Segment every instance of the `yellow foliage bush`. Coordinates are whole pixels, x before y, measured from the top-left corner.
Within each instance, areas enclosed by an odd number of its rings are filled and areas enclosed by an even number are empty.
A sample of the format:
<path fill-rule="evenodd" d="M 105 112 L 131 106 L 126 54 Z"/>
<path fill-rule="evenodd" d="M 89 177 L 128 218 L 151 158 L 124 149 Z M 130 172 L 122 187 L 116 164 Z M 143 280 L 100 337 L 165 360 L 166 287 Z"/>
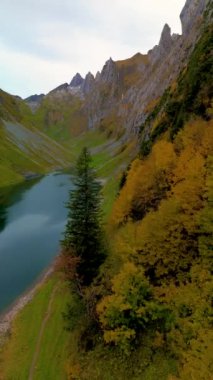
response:
<path fill-rule="evenodd" d="M 159 141 L 154 147 L 150 157 L 146 160 L 142 161 L 138 159 L 135 160 L 132 165 L 128 175 L 126 184 L 121 191 L 119 198 L 115 203 L 110 221 L 110 224 L 119 225 L 123 224 L 130 218 L 140 219 L 151 209 L 156 208 L 160 201 L 165 195 L 169 188 L 171 180 L 171 173 L 176 161 L 176 156 L 172 143 L 165 141 Z"/>
<path fill-rule="evenodd" d="M 171 320 L 170 312 L 164 304 L 157 301 L 152 294 L 152 290 L 147 279 L 146 279 L 142 268 L 128 261 L 121 269 L 119 273 L 112 280 L 112 294 L 104 297 L 100 301 L 97 306 L 97 311 L 104 333 L 104 339 L 106 343 L 112 343 L 120 346 L 123 350 L 127 349 L 130 342 L 132 340 L 141 332 L 145 331 L 148 325 L 155 325 L 157 330 L 166 331 L 169 327 Z"/>
<path fill-rule="evenodd" d="M 123 264 L 118 275 L 113 278 L 111 294 L 103 298 L 98 305 L 97 310 L 104 332 L 104 341 L 119 344 L 122 340 L 126 342 L 138 334 L 136 326 L 148 327 L 154 314 L 157 319 L 160 314 L 158 306 L 163 304 L 165 309 L 173 311 L 175 323 L 165 338 L 170 349 L 179 359 L 179 379 L 184 380 L 210 380 L 213 369 L 210 357 L 213 345 L 210 324 L 212 320 L 211 298 L 213 291 L 213 285 L 210 268 L 212 258 L 213 234 L 213 121 L 197 120 L 186 124 L 176 137 L 173 143 L 166 141 L 166 137 L 154 145 L 149 156 L 142 160 L 136 159 L 132 164 L 127 176 L 127 180 L 114 205 L 110 222 L 115 231 L 112 248 Z M 165 337 L 155 326 L 157 335 L 153 342 L 153 346 L 160 347 L 164 343 Z M 149 284 L 150 299 L 145 301 L 141 296 L 140 284 Z M 134 326 L 130 323 L 134 320 Z"/>

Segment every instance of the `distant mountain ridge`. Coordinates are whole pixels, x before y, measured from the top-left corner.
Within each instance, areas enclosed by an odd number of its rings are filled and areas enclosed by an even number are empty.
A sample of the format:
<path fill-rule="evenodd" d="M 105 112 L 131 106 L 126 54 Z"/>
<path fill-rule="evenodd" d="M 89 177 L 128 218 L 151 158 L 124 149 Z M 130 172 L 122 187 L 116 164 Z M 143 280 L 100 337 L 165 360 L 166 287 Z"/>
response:
<path fill-rule="evenodd" d="M 33 126 L 32 120 L 32 115 L 28 107 L 19 97 L 10 95 L 0 89 L 0 154 L 1 158 L 0 163 L 0 187 L 2 187 L 18 183 L 28 178 L 61 168 L 66 167 L 70 164 L 70 153 L 63 147 L 37 128 Z M 36 96 L 31 97 L 29 101 L 33 103 L 40 102 L 44 95 Z"/>
<path fill-rule="evenodd" d="M 145 147 L 150 140 L 161 131 L 165 130 L 165 123 L 157 126 L 157 131 L 153 131 L 156 126 L 153 122 L 157 118 L 151 116 L 159 114 L 159 119 L 165 111 L 165 103 L 162 108 L 162 97 L 169 88 L 175 91 L 180 73 L 186 73 L 190 57 L 203 33 L 205 25 L 208 30 L 212 19 L 211 2 L 207 0 L 187 0 L 180 16 L 182 27 L 182 35 L 172 34 L 169 25 L 165 24 L 158 44 L 146 54 L 137 53 L 132 57 L 125 60 L 115 61 L 111 58 L 105 63 L 101 71 L 94 76 L 90 71 L 84 78 L 78 72 L 69 83 L 61 84 L 47 94 L 33 95 L 24 100 L 16 96 L 10 95 L 2 91 L 0 95 L 0 123 L 3 129 L 4 122 L 12 121 L 14 124 L 19 123 L 26 128 L 35 128 L 60 144 L 66 144 L 72 138 L 92 129 L 99 129 L 105 132 L 108 137 L 122 138 L 124 142 L 130 140 L 141 131 L 140 138 Z M 175 103 L 179 113 L 181 107 L 176 96 Z M 195 99 L 198 87 L 195 82 Z M 2 142 L 6 137 L 4 130 L 3 133 Z M 195 81 L 199 82 L 199 77 L 195 77 Z"/>
<path fill-rule="evenodd" d="M 50 95 L 62 99 L 66 102 L 68 98 L 72 101 L 73 97 L 79 100 L 79 114 L 84 115 L 84 125 L 79 130 L 85 129 L 100 128 L 107 129 L 109 125 L 114 125 L 119 130 L 123 128 L 127 135 L 137 134 L 141 126 L 147 118 L 151 110 L 167 88 L 174 82 L 181 71 L 186 66 L 190 55 L 201 32 L 200 31 L 203 21 L 203 16 L 208 0 L 187 0 L 180 16 L 182 27 L 182 35 L 175 34 L 171 34 L 171 29 L 167 23 L 164 27 L 158 44 L 145 55 L 138 53 L 131 58 L 121 61 L 113 61 L 111 57 L 103 67 L 102 71 L 97 73 L 95 76 L 89 72 L 84 79 L 78 72 L 71 81 L 70 84 L 66 83 L 51 91 L 45 96 L 50 98 Z M 45 97 L 36 99 L 37 108 L 41 107 Z M 29 97 L 29 99 L 25 100 L 34 112 L 35 108 Z M 73 122 L 70 118 L 70 126 Z"/>

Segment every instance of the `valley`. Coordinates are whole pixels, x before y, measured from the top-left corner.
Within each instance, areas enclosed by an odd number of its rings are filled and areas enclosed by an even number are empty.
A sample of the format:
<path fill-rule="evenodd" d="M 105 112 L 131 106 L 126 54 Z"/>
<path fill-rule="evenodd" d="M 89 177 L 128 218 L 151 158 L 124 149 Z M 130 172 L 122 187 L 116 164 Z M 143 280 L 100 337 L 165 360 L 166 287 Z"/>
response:
<path fill-rule="evenodd" d="M 78 72 L 69 83 L 61 84 L 47 94 L 33 95 L 24 100 L 0 90 L 0 293 L 0 311 L 3 311 L 37 282 L 33 295 L 14 316 L 2 335 L 1 328 L 6 314 L 0 314 L 0 380 L 211 380 L 213 367 L 212 358 L 212 278 L 213 120 L 212 86 L 213 68 L 212 52 L 213 46 L 213 8 L 210 0 L 187 0 L 181 14 L 182 35 L 172 33 L 168 24 L 164 25 L 158 44 L 146 54 L 137 53 L 129 59 L 114 61 L 111 57 L 95 75 L 90 72 L 83 78 Z M 77 253 L 86 248 L 89 253 L 90 241 L 79 237 L 79 247 L 70 240 L 68 248 L 61 240 L 70 217 L 80 218 L 81 208 L 69 208 L 69 214 L 64 204 L 68 199 L 85 193 L 85 198 L 101 184 L 101 210 L 97 217 L 102 229 L 98 230 L 105 243 L 105 260 L 99 264 L 98 271 L 90 283 L 84 283 L 78 268 L 85 258 Z M 78 160 L 86 146 L 91 154 L 91 171 L 85 173 Z M 86 226 L 88 215 L 81 220 L 87 234 L 93 230 L 96 237 L 97 231 L 93 220 Z M 51 267 L 51 273 L 39 283 L 42 271 Z M 97 246 L 94 253 L 94 266 L 99 253 Z M 82 182 L 94 177 L 99 182 Z M 96 206 L 93 199 L 86 206 Z"/>

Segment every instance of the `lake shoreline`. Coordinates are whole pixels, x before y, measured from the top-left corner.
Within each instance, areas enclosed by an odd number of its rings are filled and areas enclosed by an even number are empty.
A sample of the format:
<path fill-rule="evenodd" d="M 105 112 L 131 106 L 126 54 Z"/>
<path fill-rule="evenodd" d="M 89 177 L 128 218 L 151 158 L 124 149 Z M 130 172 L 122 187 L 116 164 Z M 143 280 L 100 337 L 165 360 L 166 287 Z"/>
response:
<path fill-rule="evenodd" d="M 0 260 L 1 264 L 0 269 L 0 340 L 2 340 L 2 336 L 8 336 L 11 323 L 18 313 L 34 296 L 39 286 L 51 275 L 54 270 L 55 259 L 60 251 L 60 239 L 62 238 L 67 219 L 67 210 L 65 206 L 69 198 L 69 192 L 73 185 L 71 174 L 63 174 L 59 171 L 55 171 L 43 177 L 26 181 L 25 184 L 5 190 L 0 200 L 1 205 L 0 216 Z"/>
<path fill-rule="evenodd" d="M 11 325 L 14 319 L 17 315 L 33 298 L 37 291 L 54 272 L 55 268 L 55 264 L 57 257 L 56 257 L 47 269 L 42 272 L 35 282 L 21 295 L 4 311 L 3 310 L 0 314 L 0 345 L 2 342 L 2 340 L 7 334 L 10 331 Z"/>

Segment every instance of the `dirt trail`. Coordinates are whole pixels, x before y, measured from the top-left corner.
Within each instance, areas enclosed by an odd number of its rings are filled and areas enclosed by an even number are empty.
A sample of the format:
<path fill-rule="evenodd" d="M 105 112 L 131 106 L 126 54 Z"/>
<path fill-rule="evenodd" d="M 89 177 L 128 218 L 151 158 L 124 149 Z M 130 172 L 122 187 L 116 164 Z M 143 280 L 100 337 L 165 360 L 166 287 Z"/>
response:
<path fill-rule="evenodd" d="M 41 286 L 52 274 L 54 270 L 55 261 L 39 278 L 33 286 L 17 299 L 11 307 L 7 311 L 2 314 L 0 314 L 0 344 L 5 341 L 4 340 L 6 335 L 10 330 L 12 322 L 20 311 L 31 301 L 38 290 Z"/>
<path fill-rule="evenodd" d="M 28 380 L 33 380 L 35 369 L 36 371 L 36 365 L 38 357 L 40 351 L 41 343 L 45 327 L 49 318 L 51 314 L 51 309 L 54 296 L 58 287 L 56 284 L 52 291 L 49 301 L 47 310 L 43 319 L 42 322 L 38 336 L 37 341 L 36 347 L 31 364 Z"/>

